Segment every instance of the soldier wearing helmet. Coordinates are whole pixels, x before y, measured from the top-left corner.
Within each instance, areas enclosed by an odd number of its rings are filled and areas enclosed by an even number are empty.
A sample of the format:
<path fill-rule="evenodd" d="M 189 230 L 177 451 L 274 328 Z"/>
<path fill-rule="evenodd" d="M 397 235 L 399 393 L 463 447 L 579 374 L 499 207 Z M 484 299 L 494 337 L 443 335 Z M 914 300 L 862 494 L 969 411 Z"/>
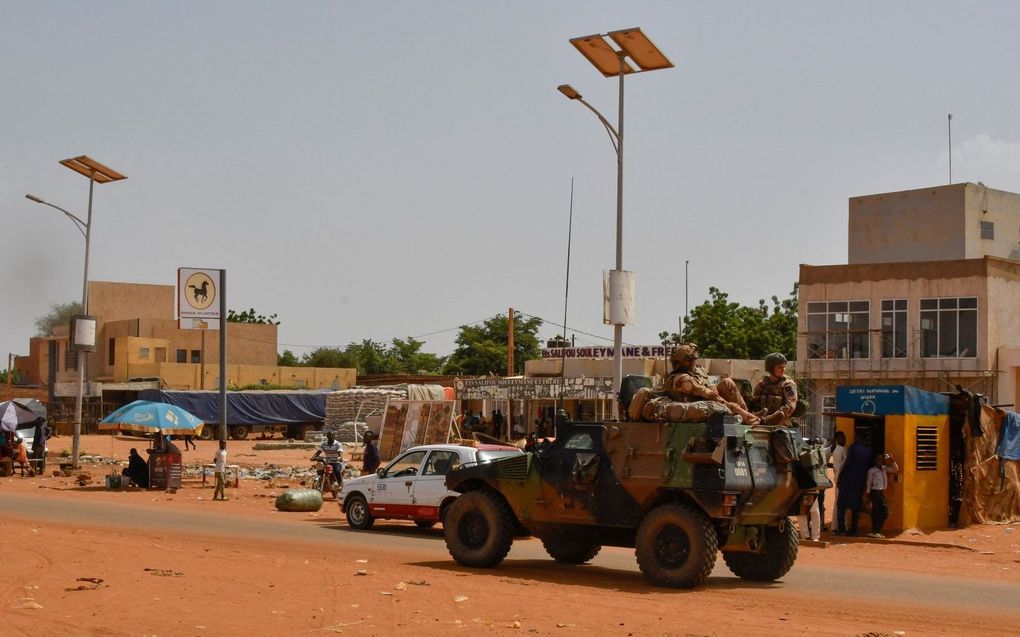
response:
<path fill-rule="evenodd" d="M 753 398 L 757 405 L 764 410 L 763 424 L 781 426 L 789 424 L 791 418 L 797 406 L 798 397 L 795 381 L 785 376 L 785 370 L 788 359 L 781 353 L 771 353 L 765 359 L 765 367 L 768 375 L 757 383 L 753 391 Z"/>
<path fill-rule="evenodd" d="M 739 415 L 746 424 L 758 425 L 759 417 L 749 412 L 736 384 L 731 378 L 724 378 L 713 388 L 708 383 L 708 376 L 701 367 L 695 365 L 699 353 L 696 344 L 686 343 L 678 346 L 671 356 L 672 370 L 663 383 L 663 392 L 674 400 L 685 403 L 706 400 L 723 404 L 734 414 Z"/>

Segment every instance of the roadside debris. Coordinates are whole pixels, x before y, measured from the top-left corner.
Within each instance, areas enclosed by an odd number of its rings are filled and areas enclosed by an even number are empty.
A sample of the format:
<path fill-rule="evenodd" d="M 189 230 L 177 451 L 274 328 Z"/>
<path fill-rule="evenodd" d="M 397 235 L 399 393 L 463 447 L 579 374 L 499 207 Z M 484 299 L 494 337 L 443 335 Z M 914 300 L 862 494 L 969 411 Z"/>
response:
<path fill-rule="evenodd" d="M 70 587 L 63 589 L 68 592 L 91 590 L 96 590 L 104 580 L 101 578 L 96 578 L 86 577 L 84 578 L 77 578 L 76 581 L 86 583 L 75 587 Z M 86 584 L 92 584 L 90 586 Z"/>
<path fill-rule="evenodd" d="M 153 575 L 161 576 L 166 577 L 179 577 L 183 576 L 183 573 L 174 571 L 170 569 L 163 569 L 145 568 L 144 571 L 149 572 Z"/>

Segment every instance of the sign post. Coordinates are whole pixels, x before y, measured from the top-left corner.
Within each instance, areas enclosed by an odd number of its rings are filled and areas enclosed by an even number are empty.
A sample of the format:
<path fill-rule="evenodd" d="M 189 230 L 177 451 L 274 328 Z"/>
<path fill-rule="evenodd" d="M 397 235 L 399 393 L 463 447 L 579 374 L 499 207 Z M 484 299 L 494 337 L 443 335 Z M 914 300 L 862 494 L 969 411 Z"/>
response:
<path fill-rule="evenodd" d="M 220 425 L 218 433 L 219 440 L 226 441 L 227 433 L 227 401 L 226 397 L 227 377 L 226 365 L 227 357 L 227 338 L 226 273 L 225 269 L 208 269 L 178 268 L 178 299 L 180 327 L 184 329 L 207 329 L 209 321 L 218 319 L 220 330 L 219 390 L 220 398 Z M 204 344 L 201 355 L 204 369 Z M 202 383 L 204 387 L 204 370 Z"/>

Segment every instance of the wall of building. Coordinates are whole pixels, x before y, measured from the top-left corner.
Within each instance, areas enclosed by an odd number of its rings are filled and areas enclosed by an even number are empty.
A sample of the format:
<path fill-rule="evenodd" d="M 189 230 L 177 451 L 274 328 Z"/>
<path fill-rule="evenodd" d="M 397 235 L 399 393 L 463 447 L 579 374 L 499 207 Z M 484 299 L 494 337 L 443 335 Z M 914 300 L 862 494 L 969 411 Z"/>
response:
<path fill-rule="evenodd" d="M 997 190 L 973 183 L 962 183 L 945 186 L 850 198 L 849 206 L 848 260 L 849 264 L 974 259 L 988 256 L 1020 260 L 1020 194 Z M 994 223 L 994 239 L 982 239 L 981 221 Z"/>
<path fill-rule="evenodd" d="M 166 362 L 168 342 L 166 339 L 144 338 L 129 336 L 120 336 L 115 339 L 114 353 L 113 378 L 114 382 L 125 382 L 132 378 L 151 378 L 159 376 L 161 364 Z"/>
<path fill-rule="evenodd" d="M 965 183 L 950 186 L 879 194 L 850 198 L 849 206 L 848 260 L 849 264 L 966 259 L 964 204 L 966 195 Z"/>

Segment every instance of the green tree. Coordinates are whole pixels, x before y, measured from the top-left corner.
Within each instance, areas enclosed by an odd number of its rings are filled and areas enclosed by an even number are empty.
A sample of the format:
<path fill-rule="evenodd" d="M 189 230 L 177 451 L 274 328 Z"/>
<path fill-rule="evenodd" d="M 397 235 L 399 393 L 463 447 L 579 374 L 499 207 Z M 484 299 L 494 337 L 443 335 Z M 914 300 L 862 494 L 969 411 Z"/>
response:
<path fill-rule="evenodd" d="M 345 350 L 335 347 L 320 347 L 302 356 L 302 365 L 311 367 L 332 368 L 353 368 L 357 367 L 356 363 L 352 358 Z"/>
<path fill-rule="evenodd" d="M 706 358 L 762 359 L 771 352 L 780 352 L 793 360 L 796 354 L 798 287 L 796 282 L 788 298 L 781 300 L 776 296 L 771 297 L 771 307 L 760 299 L 757 306 L 743 306 L 729 300 L 728 294 L 714 287 L 709 290 L 710 299 L 694 308 L 685 326 L 682 337 L 675 333 L 662 332 L 659 336 L 663 342 L 693 342 L 697 344 L 702 355 Z"/>
<path fill-rule="evenodd" d="M 390 361 L 394 368 L 392 373 L 411 374 L 437 374 L 441 372 L 445 361 L 443 357 L 421 351 L 424 342 L 409 337 L 405 340 L 394 338 L 388 352 L 390 357 Z"/>
<path fill-rule="evenodd" d="M 290 350 L 284 350 L 283 354 L 278 354 L 278 366 L 287 367 L 292 367 L 301 366 L 301 360 Z"/>
<path fill-rule="evenodd" d="M 267 317 L 265 315 L 259 314 L 252 307 L 248 310 L 243 312 L 237 312 L 234 310 L 228 310 L 227 322 L 255 324 L 262 324 L 279 325 L 280 323 L 275 313 Z"/>
<path fill-rule="evenodd" d="M 478 325 L 463 325 L 456 340 L 457 348 L 446 361 L 444 372 L 448 374 L 459 374 L 480 375 L 491 374 L 502 375 L 506 370 L 509 327 L 508 318 L 504 315 L 497 315 Z M 514 344 L 514 361 L 515 373 L 523 372 L 524 361 L 540 357 L 540 343 L 537 335 L 543 320 L 534 317 L 525 320 L 520 313 L 515 313 Z"/>
<path fill-rule="evenodd" d="M 52 335 L 54 328 L 58 326 L 65 326 L 69 325 L 73 316 L 82 314 L 81 303 L 76 301 L 72 301 L 64 304 L 52 304 L 49 313 L 35 320 L 36 332 L 36 336 L 48 336 Z"/>

